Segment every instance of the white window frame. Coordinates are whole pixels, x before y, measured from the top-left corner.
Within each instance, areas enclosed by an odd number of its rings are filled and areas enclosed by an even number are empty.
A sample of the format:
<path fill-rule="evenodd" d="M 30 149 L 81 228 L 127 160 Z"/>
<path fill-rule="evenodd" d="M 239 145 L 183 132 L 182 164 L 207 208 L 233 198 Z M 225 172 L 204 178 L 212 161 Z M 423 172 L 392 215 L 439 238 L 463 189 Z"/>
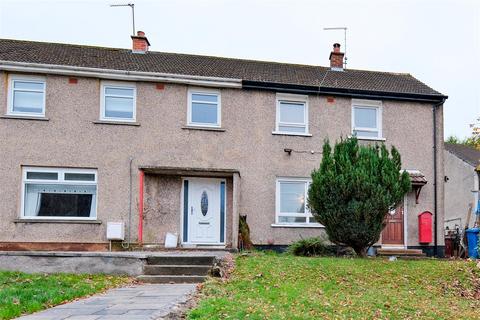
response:
<path fill-rule="evenodd" d="M 46 101 L 46 81 L 45 77 L 37 76 L 14 75 L 9 76 L 8 86 L 7 109 L 7 115 L 17 116 L 34 117 L 45 117 Z M 39 83 L 39 82 L 43 83 L 43 91 L 35 90 L 21 89 L 21 91 L 39 92 L 43 92 L 43 98 L 42 111 L 41 113 L 31 112 L 22 112 L 14 111 L 14 90 L 15 92 L 14 84 L 16 81 L 23 82 L 32 82 Z"/>
<path fill-rule="evenodd" d="M 190 88 L 188 91 L 188 97 L 187 120 L 187 125 L 190 126 L 200 127 L 204 127 L 221 128 L 221 96 L 220 91 L 216 90 L 212 90 L 196 88 Z M 193 97 L 192 99 L 193 94 L 207 95 L 216 96 L 217 98 L 217 103 L 201 101 L 197 101 L 206 104 L 217 105 L 217 124 L 206 123 L 194 122 L 192 120 L 192 107 Z"/>
<path fill-rule="evenodd" d="M 308 96 L 304 95 L 288 94 L 278 93 L 276 96 L 276 123 L 275 130 L 272 134 L 290 135 L 305 136 L 312 136 L 309 132 L 309 117 Z M 287 102 L 299 104 L 304 104 L 304 123 L 280 122 L 280 104 L 283 102 Z M 305 128 L 305 132 L 297 132 L 281 131 L 279 126 L 284 126 L 300 128 Z"/>
<path fill-rule="evenodd" d="M 315 222 L 310 222 L 310 218 L 313 218 L 313 216 L 307 205 L 308 201 L 308 190 L 310 185 L 312 181 L 310 178 L 296 177 L 278 177 L 276 180 L 276 204 L 275 225 L 280 226 L 312 226 L 322 227 L 321 223 Z M 305 183 L 305 213 L 284 213 L 280 212 L 281 204 L 281 196 L 280 187 L 281 183 Z M 280 222 L 280 216 L 289 217 L 306 217 L 306 223 L 294 222 L 287 223 L 283 222 Z"/>
<path fill-rule="evenodd" d="M 106 121 L 117 122 L 136 122 L 136 111 L 137 107 L 136 104 L 136 100 L 137 92 L 136 85 L 131 83 L 115 82 L 101 82 L 101 99 L 100 103 L 101 107 L 100 114 L 100 120 Z M 105 105 L 106 95 L 105 93 L 107 88 L 122 89 L 133 89 L 133 118 L 129 118 L 107 117 L 105 115 Z M 117 96 L 120 97 L 127 97 L 125 96 Z M 112 96 L 111 94 L 107 96 Z"/>
<path fill-rule="evenodd" d="M 359 131 L 378 132 L 378 136 L 376 137 L 360 136 L 356 136 L 359 139 L 368 140 L 386 140 L 383 138 L 382 125 L 382 109 L 383 109 L 381 101 L 367 100 L 362 100 L 355 99 L 352 100 L 351 117 L 351 135 L 355 137 L 355 131 Z M 363 109 L 376 109 L 377 128 L 372 128 L 360 127 L 355 127 L 355 108 Z"/>
<path fill-rule="evenodd" d="M 70 168 L 42 167 L 22 167 L 22 184 L 21 207 L 20 218 L 28 220 L 36 219 L 41 220 L 97 220 L 98 200 L 98 174 L 96 169 Z M 57 216 L 53 217 L 45 216 L 25 216 L 25 193 L 27 184 L 57 184 L 80 185 L 92 185 L 96 186 L 95 201 L 93 216 L 89 217 L 67 217 Z M 27 179 L 27 172 L 39 172 L 58 173 L 58 180 Z M 94 174 L 94 181 L 65 180 L 65 173 L 71 173 Z"/>

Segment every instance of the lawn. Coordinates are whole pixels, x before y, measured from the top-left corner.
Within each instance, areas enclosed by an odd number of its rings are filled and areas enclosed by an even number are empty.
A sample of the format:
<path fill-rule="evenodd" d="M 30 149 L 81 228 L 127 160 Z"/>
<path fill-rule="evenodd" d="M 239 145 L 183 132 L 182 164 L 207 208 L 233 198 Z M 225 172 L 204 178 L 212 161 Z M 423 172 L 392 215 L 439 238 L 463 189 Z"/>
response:
<path fill-rule="evenodd" d="M 210 279 L 201 290 L 197 307 L 188 314 L 188 319 L 438 319 L 480 319 L 480 268 L 473 262 L 433 260 L 400 260 L 336 258 L 327 257 L 315 258 L 307 258 L 276 254 L 254 253 L 247 256 L 238 255 L 236 259 L 236 269 L 228 282 L 223 283 L 219 280 Z"/>
<path fill-rule="evenodd" d="M 131 278 L 125 277 L 99 275 L 50 274 L 52 275 L 40 274 L 28 274 L 17 272 L 12 272 L 0 271 L 0 319 L 10 319 L 26 313 L 31 313 L 81 297 L 86 296 L 103 291 L 108 288 L 115 287 L 129 282 Z"/>

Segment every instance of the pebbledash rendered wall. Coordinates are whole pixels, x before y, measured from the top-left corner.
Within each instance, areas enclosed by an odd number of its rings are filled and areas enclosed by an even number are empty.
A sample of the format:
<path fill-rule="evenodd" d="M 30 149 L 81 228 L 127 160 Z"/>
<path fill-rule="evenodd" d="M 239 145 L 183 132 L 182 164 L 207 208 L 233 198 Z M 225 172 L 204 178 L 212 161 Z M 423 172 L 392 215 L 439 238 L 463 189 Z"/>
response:
<path fill-rule="evenodd" d="M 322 228 L 298 228 L 272 227 L 275 220 L 275 190 L 277 177 L 309 177 L 311 171 L 319 165 L 323 140 L 328 137 L 332 142 L 351 133 L 351 99 L 336 97 L 332 104 L 323 96 L 309 96 L 308 104 L 310 137 L 273 135 L 275 127 L 276 92 L 233 89 L 221 89 L 222 123 L 223 132 L 186 129 L 188 85 L 166 84 L 163 90 L 159 90 L 155 83 L 137 82 L 137 109 L 136 116 L 139 126 L 98 124 L 100 109 L 100 80 L 91 78 L 78 78 L 78 84 L 69 84 L 68 77 L 50 75 L 46 77 L 46 121 L 23 120 L 0 118 L 0 242 L 6 243 L 33 242 L 106 243 L 105 226 L 108 221 L 127 221 L 129 200 L 129 158 L 133 157 L 132 224 L 132 240 L 137 240 L 138 166 L 144 165 L 181 167 L 235 169 L 240 172 L 239 213 L 247 216 L 253 242 L 257 244 L 285 245 L 297 239 L 322 234 Z M 81 167 L 98 169 L 98 202 L 97 217 L 101 224 L 53 223 L 29 223 L 19 222 L 21 198 L 21 166 Z M 417 205 L 412 192 L 408 197 L 408 246 L 418 246 L 417 215 L 424 210 L 433 211 L 433 169 L 432 104 L 411 102 L 383 101 L 383 134 L 387 145 L 395 145 L 401 153 L 403 168 L 421 170 L 429 182 L 422 190 Z M 180 227 L 180 208 L 178 180 L 155 181 L 156 177 L 146 176 L 145 242 L 163 242 L 163 233 L 169 231 L 178 232 Z M 441 107 L 438 112 L 438 243 L 443 246 L 443 117 Z M 7 73 L 0 73 L 0 115 L 5 115 L 7 108 Z M 158 194 L 168 202 L 158 210 L 150 205 L 163 199 L 152 199 L 161 183 L 172 186 L 171 192 Z M 228 206 L 227 223 L 229 230 L 235 230 L 232 226 L 231 208 Z M 232 181 L 228 180 L 228 198 L 232 198 Z M 308 152 L 287 154 L 285 148 Z M 231 241 L 231 231 L 226 240 Z"/>
<path fill-rule="evenodd" d="M 475 218 L 473 212 L 470 218 L 470 221 L 466 221 L 469 204 L 472 204 L 472 211 L 476 210 L 478 196 L 472 191 L 477 190 L 479 185 L 478 178 L 478 174 L 475 167 L 461 159 L 456 155 L 447 150 L 444 151 L 445 174 L 448 178 L 448 181 L 445 185 L 445 227 L 449 227 L 450 230 L 455 230 L 456 226 L 462 228 L 467 224 L 471 226 Z"/>

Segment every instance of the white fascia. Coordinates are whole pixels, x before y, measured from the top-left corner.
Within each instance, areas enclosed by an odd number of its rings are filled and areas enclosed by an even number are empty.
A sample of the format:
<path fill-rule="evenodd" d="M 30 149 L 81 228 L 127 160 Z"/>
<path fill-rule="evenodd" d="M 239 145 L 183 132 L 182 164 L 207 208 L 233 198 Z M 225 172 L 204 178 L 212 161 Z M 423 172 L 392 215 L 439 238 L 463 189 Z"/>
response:
<path fill-rule="evenodd" d="M 81 67 L 60 65 L 5 61 L 0 62 L 0 70 L 15 72 L 23 72 L 45 74 L 53 74 L 71 76 L 88 77 L 115 80 L 175 83 L 201 86 L 212 87 L 237 88 L 242 88 L 242 79 L 235 79 L 215 77 L 210 77 L 151 72 L 132 71 L 108 69 Z"/>

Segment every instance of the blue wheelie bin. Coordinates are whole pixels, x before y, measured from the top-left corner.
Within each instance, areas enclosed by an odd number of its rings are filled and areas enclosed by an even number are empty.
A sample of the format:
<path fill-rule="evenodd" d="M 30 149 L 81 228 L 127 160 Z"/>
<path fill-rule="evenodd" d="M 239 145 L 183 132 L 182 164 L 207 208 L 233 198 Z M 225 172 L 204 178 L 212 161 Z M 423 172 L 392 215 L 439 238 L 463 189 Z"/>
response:
<path fill-rule="evenodd" d="M 472 228 L 466 230 L 466 234 L 468 246 L 468 254 L 470 258 L 474 259 L 478 259 L 479 258 L 478 247 L 477 249 L 478 243 L 478 236 L 480 232 L 480 228 Z"/>

